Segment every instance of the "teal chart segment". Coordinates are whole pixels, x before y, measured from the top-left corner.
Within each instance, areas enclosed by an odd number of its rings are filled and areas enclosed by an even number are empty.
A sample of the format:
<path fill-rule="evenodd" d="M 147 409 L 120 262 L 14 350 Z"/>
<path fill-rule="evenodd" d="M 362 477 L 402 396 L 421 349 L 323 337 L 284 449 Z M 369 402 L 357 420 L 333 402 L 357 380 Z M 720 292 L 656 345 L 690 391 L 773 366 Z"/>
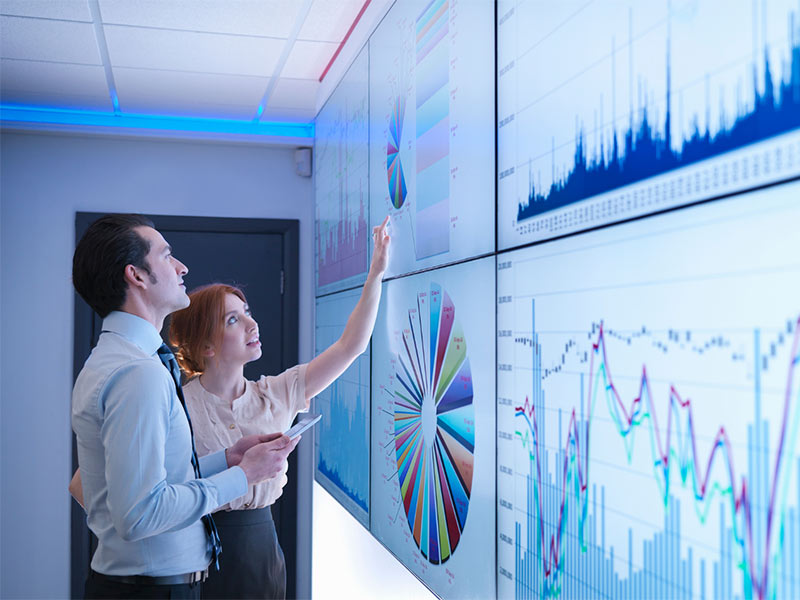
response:
<path fill-rule="evenodd" d="M 386 275 L 391 277 L 493 251 L 494 193 L 494 164 L 486 159 L 485 148 L 494 148 L 494 128 L 490 117 L 494 107 L 494 67 L 492 57 L 474 39 L 493 40 L 493 3 L 444 0 L 411 0 L 394 4 L 370 38 L 370 218 L 374 227 L 389 213 L 394 249 Z"/>
<path fill-rule="evenodd" d="M 369 234 L 369 176 L 368 131 L 369 127 L 368 82 L 368 50 L 364 49 L 357 57 L 316 118 L 315 127 L 315 145 L 313 158 L 315 191 L 316 293 L 320 295 L 348 288 L 364 282 L 367 273 L 371 238 Z"/>
<path fill-rule="evenodd" d="M 498 247 L 505 249 L 712 198 L 753 189 L 800 175 L 800 7 L 795 0 L 705 0 L 697 2 L 623 0 L 612 2 L 518 2 L 499 0 L 497 18 L 498 144 Z"/>
<path fill-rule="evenodd" d="M 314 399 L 314 411 L 322 415 L 322 419 L 315 433 L 316 481 L 365 526 L 369 528 L 369 492 L 370 456 L 369 452 L 370 378 L 370 348 L 357 357 L 344 373 Z M 349 316 L 360 298 L 361 290 L 357 289 L 318 298 L 316 304 L 315 352 L 317 356 L 338 340 L 343 331 Z"/>
<path fill-rule="evenodd" d="M 392 207 L 397 210 L 403 207 L 407 194 L 407 189 L 403 167 L 400 157 L 400 150 L 402 135 L 402 128 L 405 116 L 405 99 L 402 95 L 395 99 L 391 112 L 389 124 L 389 139 L 387 143 L 387 178 Z"/>
<path fill-rule="evenodd" d="M 494 529 L 484 525 L 495 520 L 494 497 L 494 297 L 492 285 L 473 290 L 472 279 L 493 280 L 495 260 L 490 258 L 385 282 L 384 297 L 373 338 L 372 501 L 371 531 L 434 592 L 442 597 L 481 598 L 493 596 L 496 582 L 486 567 L 494 556 Z"/>
<path fill-rule="evenodd" d="M 498 592 L 500 598 L 795 598 L 800 594 L 796 567 L 800 548 L 800 269 L 796 250 L 799 183 L 794 182 L 501 255 L 498 259 Z"/>

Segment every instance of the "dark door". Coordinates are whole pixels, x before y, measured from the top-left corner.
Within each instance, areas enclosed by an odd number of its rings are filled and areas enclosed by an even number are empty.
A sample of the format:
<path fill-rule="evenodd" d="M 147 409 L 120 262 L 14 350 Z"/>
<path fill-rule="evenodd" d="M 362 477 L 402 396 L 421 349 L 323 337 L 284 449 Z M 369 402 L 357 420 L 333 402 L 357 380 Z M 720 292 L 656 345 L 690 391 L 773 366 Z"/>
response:
<path fill-rule="evenodd" d="M 190 268 L 185 280 L 188 290 L 210 282 L 228 283 L 242 288 L 259 326 L 262 342 L 262 358 L 245 366 L 245 377 L 256 380 L 262 375 L 274 375 L 298 363 L 298 253 L 299 223 L 295 220 L 212 218 L 194 217 L 150 216 L 156 227 L 172 247 L 174 255 Z M 287 597 L 294 598 L 296 578 L 297 495 L 295 454 L 290 457 L 289 479 L 281 498 L 272 508 L 279 539 L 287 562 Z M 72 541 L 71 592 L 73 597 L 82 597 L 85 579 L 96 542 L 86 526 L 85 513 L 73 502 L 72 515 Z M 76 293 L 75 308 L 74 375 L 78 374 L 100 334 L 101 320 Z M 80 238 L 90 223 L 99 217 L 101 213 L 76 213 L 76 241 Z M 73 469 L 77 467 L 77 456 L 73 439 Z M 161 332 L 165 340 L 169 321 Z"/>

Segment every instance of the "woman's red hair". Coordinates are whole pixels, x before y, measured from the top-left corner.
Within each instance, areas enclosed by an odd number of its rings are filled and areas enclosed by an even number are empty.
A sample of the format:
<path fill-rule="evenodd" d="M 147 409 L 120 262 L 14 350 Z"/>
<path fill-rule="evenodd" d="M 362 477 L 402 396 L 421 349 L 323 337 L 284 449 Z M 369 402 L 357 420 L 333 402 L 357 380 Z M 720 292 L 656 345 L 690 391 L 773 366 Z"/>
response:
<path fill-rule="evenodd" d="M 220 341 L 224 327 L 225 299 L 227 294 L 233 294 L 246 303 L 244 293 L 238 288 L 225 284 L 214 283 L 197 288 L 189 293 L 190 306 L 172 314 L 169 334 L 170 342 L 176 349 L 176 357 L 181 367 L 188 377 L 201 374 L 207 368 L 204 352 L 208 345 L 215 345 Z"/>

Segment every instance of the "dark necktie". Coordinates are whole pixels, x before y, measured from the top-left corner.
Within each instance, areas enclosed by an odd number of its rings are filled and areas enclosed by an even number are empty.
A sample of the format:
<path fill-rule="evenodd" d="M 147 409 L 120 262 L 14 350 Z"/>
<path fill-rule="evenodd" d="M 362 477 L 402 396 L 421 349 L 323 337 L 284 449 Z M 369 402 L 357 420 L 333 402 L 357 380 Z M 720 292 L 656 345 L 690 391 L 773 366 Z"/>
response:
<path fill-rule="evenodd" d="M 191 461 L 196 479 L 202 478 L 194 440 L 193 431 L 189 414 L 185 401 L 180 382 L 180 371 L 176 360 L 169 347 L 163 342 L 157 351 L 161 361 L 170 373 L 175 384 L 178 397 L 183 407 L 189 425 L 192 449 L 191 457 Z M 212 543 L 213 549 L 212 559 L 218 571 L 219 569 L 219 557 L 222 551 L 221 544 L 217 529 L 212 517 L 209 513 L 201 518 Z"/>

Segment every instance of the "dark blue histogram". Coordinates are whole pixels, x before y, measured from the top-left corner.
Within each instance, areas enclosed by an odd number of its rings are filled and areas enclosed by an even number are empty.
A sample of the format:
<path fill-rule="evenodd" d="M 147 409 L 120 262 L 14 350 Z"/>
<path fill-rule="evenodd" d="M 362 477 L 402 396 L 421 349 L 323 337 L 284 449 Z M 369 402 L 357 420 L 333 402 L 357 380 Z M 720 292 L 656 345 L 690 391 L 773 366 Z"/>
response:
<path fill-rule="evenodd" d="M 366 526 L 369 527 L 369 438 L 370 384 L 369 350 L 367 350 L 336 380 L 315 398 L 315 410 L 323 416 L 315 438 L 316 460 L 316 479 L 329 493 Z M 317 298 L 316 329 L 316 354 L 321 353 L 338 339 L 344 329 L 348 317 L 359 299 L 362 290 L 358 289 Z"/>
<path fill-rule="evenodd" d="M 669 39 L 666 51 L 666 113 L 662 122 L 658 123 L 646 103 L 636 112 L 632 110 L 628 127 L 618 132 L 615 128 L 609 142 L 601 139 L 599 147 L 589 150 L 584 129 L 580 128 L 575 143 L 574 164 L 562 176 L 557 178 L 545 189 L 537 189 L 531 174 L 530 189 L 527 201 L 519 205 L 517 216 L 519 221 L 577 202 L 584 199 L 734 150 L 800 127 L 800 32 L 795 21 L 796 13 L 789 14 L 790 43 L 786 49 L 789 64 L 782 69 L 785 74 L 778 82 L 773 81 L 773 70 L 766 47 L 763 52 L 763 81 L 759 83 L 759 69 L 753 64 L 751 98 L 741 105 L 728 124 L 723 117 L 718 130 L 712 134 L 708 121 L 702 129 L 696 117 L 690 136 L 676 140 L 671 138 L 673 102 L 671 91 L 670 52 Z"/>
<path fill-rule="evenodd" d="M 795 0 L 671 0 L 570 3 L 547 2 L 523 3 L 500 0 L 498 7 L 498 217 L 501 249 L 792 179 L 800 175 L 800 4 Z"/>
<path fill-rule="evenodd" d="M 364 390 L 359 384 L 362 380 L 362 360 L 356 364 L 357 379 L 351 382 L 338 380 L 331 385 L 330 392 L 331 400 L 325 419 L 321 426 L 317 467 L 320 472 L 365 512 L 368 512 L 368 495 L 363 492 L 368 489 L 368 469 L 364 470 L 364 457 L 368 456 L 368 440 L 352 434 L 354 424 L 363 426 L 366 421 L 366 413 L 365 408 L 368 404 L 368 389 Z M 348 407 L 352 404 L 356 405 L 354 411 Z"/>

